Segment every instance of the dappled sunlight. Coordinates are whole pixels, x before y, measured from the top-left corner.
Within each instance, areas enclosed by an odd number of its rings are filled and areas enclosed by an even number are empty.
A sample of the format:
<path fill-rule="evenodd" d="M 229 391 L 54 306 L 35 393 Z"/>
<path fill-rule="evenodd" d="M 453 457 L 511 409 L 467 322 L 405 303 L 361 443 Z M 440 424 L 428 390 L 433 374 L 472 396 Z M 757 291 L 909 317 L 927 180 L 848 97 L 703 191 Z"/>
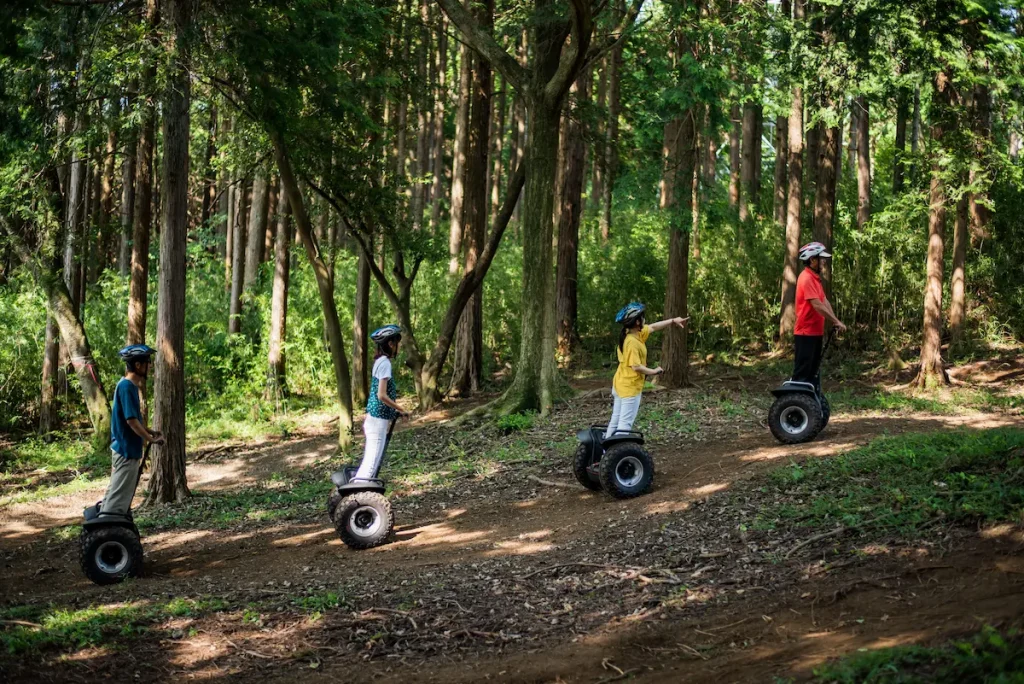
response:
<path fill-rule="evenodd" d="M 692 488 L 686 490 L 686 494 L 696 497 L 704 497 L 727 489 L 731 483 L 725 482 L 718 483 L 714 483 Z"/>
<path fill-rule="evenodd" d="M 493 550 L 484 553 L 484 557 L 492 557 L 508 555 L 530 555 L 552 551 L 557 547 L 553 544 L 547 543 L 529 542 L 509 540 L 505 541 L 495 542 Z"/>
<path fill-rule="evenodd" d="M 1024 528 L 1020 525 L 1007 523 L 1007 524 L 994 525 L 983 529 L 979 531 L 979 536 L 984 539 L 998 539 L 1012 541 L 1020 544 L 1024 544 Z"/>
<path fill-rule="evenodd" d="M 272 546 L 279 548 L 297 547 L 319 542 L 331 537 L 335 534 L 333 528 L 325 528 L 306 533 L 294 535 L 289 537 L 277 539 L 272 542 Z"/>
<path fill-rule="evenodd" d="M 420 532 L 414 537 L 400 542 L 403 546 L 426 547 L 445 547 L 458 546 L 482 540 L 488 537 L 493 530 L 483 530 L 471 532 L 458 532 L 455 528 L 443 523 L 439 523 L 418 528 Z"/>
<path fill-rule="evenodd" d="M 681 512 L 689 509 L 692 505 L 692 501 L 664 501 L 662 502 L 650 504 L 645 507 L 645 512 L 652 515 L 661 515 Z"/>

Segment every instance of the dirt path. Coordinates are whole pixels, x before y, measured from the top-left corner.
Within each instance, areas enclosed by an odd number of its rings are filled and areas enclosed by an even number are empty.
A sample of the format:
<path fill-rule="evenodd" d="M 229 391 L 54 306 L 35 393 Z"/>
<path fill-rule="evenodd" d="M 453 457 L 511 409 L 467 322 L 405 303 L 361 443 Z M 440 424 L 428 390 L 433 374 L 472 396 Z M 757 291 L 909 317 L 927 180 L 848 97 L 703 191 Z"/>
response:
<path fill-rule="evenodd" d="M 765 681 L 769 672 L 804 677 L 814 665 L 837 653 L 904 641 L 929 642 L 1007 620 L 1024 612 L 1019 532 L 979 536 L 956 530 L 938 531 L 939 541 L 911 549 L 897 544 L 869 557 L 829 564 L 807 559 L 779 562 L 780 550 L 794 543 L 785 533 L 744 533 L 757 508 L 749 479 L 779 463 L 838 454 L 884 434 L 1024 424 L 1018 416 L 996 413 L 945 416 L 917 413 L 892 416 L 865 413 L 837 416 L 818 442 L 783 448 L 751 416 L 681 442 L 653 441 L 658 474 L 652 494 L 622 503 L 579 489 L 568 469 L 568 455 L 549 450 L 539 465 L 509 466 L 485 477 L 467 477 L 449 486 L 396 496 L 397 540 L 386 546 L 358 554 L 340 545 L 317 500 L 302 514 L 282 524 L 170 530 L 146 536 L 147 578 L 111 589 L 92 586 L 78 572 L 76 544 L 47 536 L 46 528 L 72 523 L 93 492 L 9 508 L 0 521 L 0 557 L 5 578 L 0 595 L 5 604 L 53 604 L 75 607 L 122 602 L 151 603 L 175 597 L 222 597 L 238 608 L 169 622 L 125 649 L 94 648 L 36 663 L 14 660 L 9 675 L 30 680 L 96 679 L 131 668 L 142 678 L 174 682 L 185 676 L 300 680 L 474 682 L 610 681 L 628 676 L 653 681 Z M 254 463 L 264 473 L 307 468 L 330 453 L 330 437 L 308 437 L 189 467 L 206 490 L 230 489 L 250 480 Z M 605 410 L 600 399 L 574 410 L 584 416 Z M 338 604 L 312 612 L 308 605 L 327 596 Z M 551 488 L 526 478 L 529 473 L 567 486 Z"/>

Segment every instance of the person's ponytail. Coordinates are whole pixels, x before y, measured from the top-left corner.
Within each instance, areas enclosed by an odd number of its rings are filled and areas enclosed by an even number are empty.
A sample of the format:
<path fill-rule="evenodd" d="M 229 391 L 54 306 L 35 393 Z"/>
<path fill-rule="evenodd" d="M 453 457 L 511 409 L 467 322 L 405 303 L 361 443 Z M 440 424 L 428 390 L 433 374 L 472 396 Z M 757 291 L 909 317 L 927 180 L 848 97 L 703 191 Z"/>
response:
<path fill-rule="evenodd" d="M 628 333 L 629 328 L 623 326 L 620 331 L 618 343 L 619 350 L 624 351 L 623 346 L 624 348 L 624 342 Z"/>

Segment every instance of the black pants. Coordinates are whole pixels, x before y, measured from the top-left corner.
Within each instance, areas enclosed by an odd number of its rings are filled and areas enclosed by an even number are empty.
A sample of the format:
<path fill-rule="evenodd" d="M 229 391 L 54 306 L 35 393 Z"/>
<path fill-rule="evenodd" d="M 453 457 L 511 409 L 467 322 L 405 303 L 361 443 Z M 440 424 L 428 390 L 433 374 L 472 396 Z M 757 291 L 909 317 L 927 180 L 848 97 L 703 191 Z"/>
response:
<path fill-rule="evenodd" d="M 817 383 L 817 378 L 822 355 L 822 346 L 823 336 L 794 335 L 794 342 L 795 351 L 794 360 L 794 368 L 792 377 L 794 381 Z"/>

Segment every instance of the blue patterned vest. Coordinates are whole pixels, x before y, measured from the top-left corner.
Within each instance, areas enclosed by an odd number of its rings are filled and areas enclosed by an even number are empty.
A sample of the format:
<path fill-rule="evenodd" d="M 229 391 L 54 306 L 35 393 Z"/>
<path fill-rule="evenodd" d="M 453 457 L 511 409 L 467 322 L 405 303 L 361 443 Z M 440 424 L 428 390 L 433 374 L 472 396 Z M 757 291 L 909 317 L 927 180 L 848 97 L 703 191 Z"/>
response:
<path fill-rule="evenodd" d="M 367 414 L 374 417 L 389 420 L 394 420 L 397 416 L 397 411 L 379 400 L 378 395 L 379 378 L 371 377 L 370 390 L 367 406 Z M 388 383 L 386 391 L 388 397 L 393 401 L 397 401 L 397 387 L 392 373 L 392 377 L 388 379 Z"/>

